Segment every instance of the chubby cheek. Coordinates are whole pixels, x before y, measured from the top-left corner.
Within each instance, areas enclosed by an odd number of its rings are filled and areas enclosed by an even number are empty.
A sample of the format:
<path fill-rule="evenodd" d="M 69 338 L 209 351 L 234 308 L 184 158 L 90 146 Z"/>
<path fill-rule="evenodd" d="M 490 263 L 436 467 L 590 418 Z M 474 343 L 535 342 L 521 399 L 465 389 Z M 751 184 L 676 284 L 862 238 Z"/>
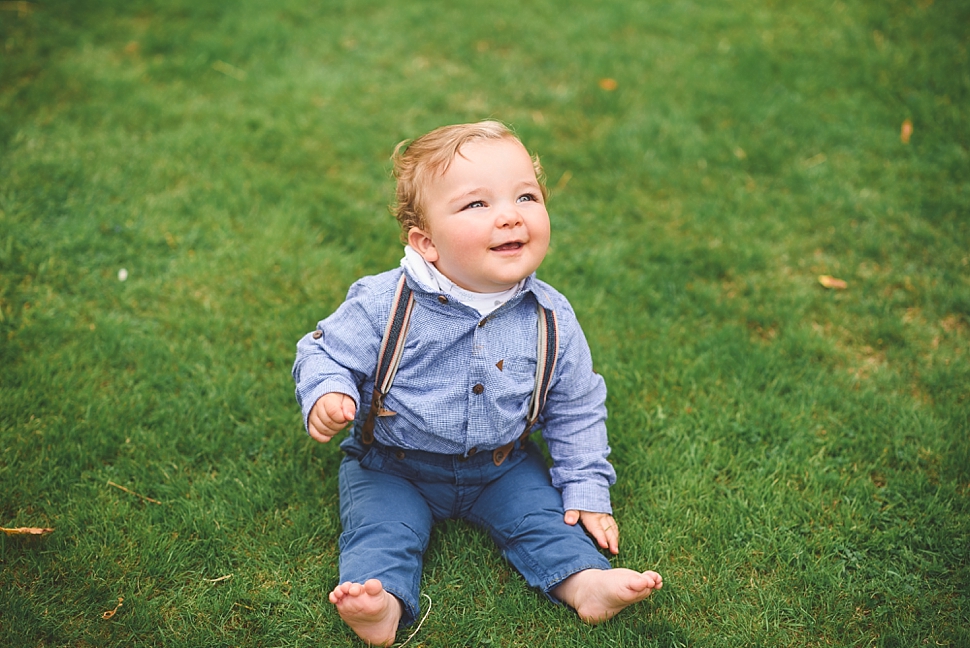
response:
<path fill-rule="evenodd" d="M 550 222 L 547 216 L 546 218 L 538 219 L 534 224 L 530 225 L 529 233 L 531 238 L 542 246 L 547 248 L 550 242 L 551 232 Z"/>
<path fill-rule="evenodd" d="M 478 231 L 483 228 L 476 228 L 472 223 L 466 226 L 450 228 L 445 237 L 445 244 L 451 254 L 460 257 L 464 257 L 483 253 L 488 248 L 490 240 L 490 232 L 486 230 Z"/>

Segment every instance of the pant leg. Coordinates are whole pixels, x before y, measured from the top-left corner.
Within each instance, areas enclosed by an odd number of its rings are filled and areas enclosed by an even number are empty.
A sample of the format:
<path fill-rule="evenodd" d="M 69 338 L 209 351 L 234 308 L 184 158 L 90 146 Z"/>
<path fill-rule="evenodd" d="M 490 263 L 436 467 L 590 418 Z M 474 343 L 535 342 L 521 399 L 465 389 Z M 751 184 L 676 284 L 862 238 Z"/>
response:
<path fill-rule="evenodd" d="M 527 458 L 495 481 L 485 487 L 466 516 L 468 520 L 487 529 L 503 554 L 524 577 L 529 584 L 548 593 L 569 576 L 586 569 L 610 569 L 610 563 L 600 552 L 579 524 L 572 526 L 565 524 L 561 494 L 552 486 L 548 470 L 537 448 L 530 442 L 521 451 L 529 452 Z"/>
<path fill-rule="evenodd" d="M 423 554 L 428 545 L 432 523 L 431 512 L 423 497 L 407 479 L 378 470 L 369 470 L 354 456 L 348 455 L 342 461 L 339 474 L 340 490 L 340 514 L 343 531 L 340 537 L 340 582 L 348 581 L 362 583 L 371 578 L 379 579 L 386 590 L 401 600 L 404 610 L 401 621 L 401 627 L 412 624 L 419 614 L 419 589 L 423 563 Z"/>

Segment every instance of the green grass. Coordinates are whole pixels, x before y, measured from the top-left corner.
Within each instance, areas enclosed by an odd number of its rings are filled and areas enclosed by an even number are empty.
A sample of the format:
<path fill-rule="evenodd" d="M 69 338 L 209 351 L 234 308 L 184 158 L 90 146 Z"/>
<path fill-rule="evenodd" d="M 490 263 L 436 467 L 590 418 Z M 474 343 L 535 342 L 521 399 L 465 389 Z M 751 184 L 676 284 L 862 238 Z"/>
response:
<path fill-rule="evenodd" d="M 401 254 L 392 217 L 388 155 L 397 142 L 442 124 L 496 117 L 512 124 L 549 171 L 554 239 L 540 274 L 572 298 L 610 391 L 610 431 L 619 481 L 613 492 L 623 540 L 618 566 L 658 569 L 666 587 L 642 605 L 595 629 L 527 588 L 480 532 L 456 521 L 434 534 L 423 584 L 434 609 L 412 646 L 969 646 L 970 634 L 970 6 L 959 0 L 578 2 L 178 1 L 0 4 L 0 526 L 54 526 L 47 538 L 0 537 L 0 644 L 22 646 L 337 646 L 355 643 L 324 598 L 337 579 L 337 448 L 310 443 L 303 432 L 289 374 L 296 340 L 336 306 L 354 278 L 395 266 Z M 848 280 L 846 292 L 822 289 L 820 273 Z M 899 141 L 904 119 L 915 125 L 910 143 Z"/>

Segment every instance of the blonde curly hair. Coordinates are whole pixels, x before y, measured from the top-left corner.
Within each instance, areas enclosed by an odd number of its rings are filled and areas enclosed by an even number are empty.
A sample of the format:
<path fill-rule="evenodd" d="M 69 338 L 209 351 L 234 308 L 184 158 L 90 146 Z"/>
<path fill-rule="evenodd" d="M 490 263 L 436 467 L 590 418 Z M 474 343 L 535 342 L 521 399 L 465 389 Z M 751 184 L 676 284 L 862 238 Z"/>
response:
<path fill-rule="evenodd" d="M 505 125 L 495 120 L 486 120 L 482 122 L 442 126 L 414 140 L 404 140 L 396 146 L 392 155 L 393 172 L 397 182 L 396 191 L 396 203 L 390 207 L 402 230 L 402 241 L 406 243 L 408 233 L 413 226 L 428 232 L 422 204 L 423 191 L 432 177 L 444 174 L 463 145 L 473 141 L 511 139 L 521 144 L 521 140 Z M 544 173 L 538 155 L 532 155 L 533 165 L 544 201 L 547 197 Z"/>

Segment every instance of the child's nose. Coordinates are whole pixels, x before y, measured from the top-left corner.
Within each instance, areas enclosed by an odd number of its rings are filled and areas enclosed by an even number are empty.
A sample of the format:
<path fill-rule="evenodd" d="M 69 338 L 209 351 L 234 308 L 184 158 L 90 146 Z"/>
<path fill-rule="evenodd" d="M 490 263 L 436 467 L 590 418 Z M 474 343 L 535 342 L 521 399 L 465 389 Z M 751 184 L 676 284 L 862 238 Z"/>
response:
<path fill-rule="evenodd" d="M 523 220 L 521 215 L 515 205 L 509 205 L 500 210 L 497 220 L 497 225 L 500 227 L 514 227 L 522 224 Z"/>

